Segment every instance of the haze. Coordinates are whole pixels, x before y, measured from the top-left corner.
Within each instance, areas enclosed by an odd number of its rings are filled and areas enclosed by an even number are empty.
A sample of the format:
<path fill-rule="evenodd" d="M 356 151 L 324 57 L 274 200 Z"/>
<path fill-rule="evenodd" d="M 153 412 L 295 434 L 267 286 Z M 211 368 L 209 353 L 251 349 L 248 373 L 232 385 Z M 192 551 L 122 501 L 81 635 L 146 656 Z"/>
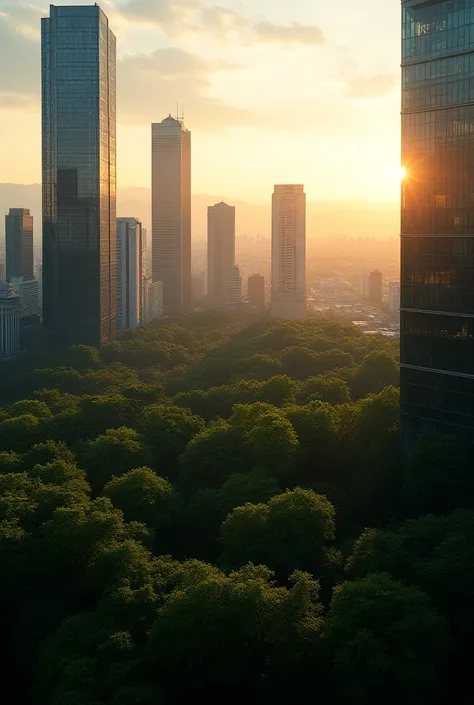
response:
<path fill-rule="evenodd" d="M 340 0 L 336 12 L 332 3 L 310 0 L 222 0 L 219 4 L 206 0 L 131 0 L 127 2 L 102 2 L 118 41 L 118 188 L 150 186 L 150 124 L 179 109 L 193 134 L 193 192 L 251 203 L 268 203 L 274 183 L 304 183 L 309 201 L 346 201 L 341 210 L 355 210 L 346 202 L 369 201 L 379 206 L 373 231 L 386 228 L 394 235 L 395 216 L 399 195 L 399 3 L 388 0 Z M 35 0 L 26 5 L 14 0 L 0 0 L 0 64 L 9 68 L 0 74 L 0 182 L 40 183 L 40 42 L 40 18 L 47 10 L 46 3 Z M 354 228 L 364 228 L 363 203 L 356 208 Z"/>

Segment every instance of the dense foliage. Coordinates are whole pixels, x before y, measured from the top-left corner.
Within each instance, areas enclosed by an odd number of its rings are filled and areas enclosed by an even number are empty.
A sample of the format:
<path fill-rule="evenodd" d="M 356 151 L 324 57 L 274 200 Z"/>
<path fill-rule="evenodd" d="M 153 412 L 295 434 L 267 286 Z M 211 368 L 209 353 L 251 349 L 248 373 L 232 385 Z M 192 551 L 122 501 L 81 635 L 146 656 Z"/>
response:
<path fill-rule="evenodd" d="M 446 705 L 453 700 L 453 681 L 461 704 L 471 702 L 469 643 L 474 633 L 474 491 L 469 453 L 456 438 L 422 437 L 407 462 L 401 465 L 398 431 L 398 367 L 395 342 L 320 319 L 290 323 L 212 313 L 198 313 L 141 329 L 100 351 L 80 346 L 52 355 L 24 357 L 0 367 L 0 519 L 2 655 L 4 690 L 33 705 L 180 705 L 201 698 L 208 703 L 312 704 L 328 699 L 337 705 Z"/>

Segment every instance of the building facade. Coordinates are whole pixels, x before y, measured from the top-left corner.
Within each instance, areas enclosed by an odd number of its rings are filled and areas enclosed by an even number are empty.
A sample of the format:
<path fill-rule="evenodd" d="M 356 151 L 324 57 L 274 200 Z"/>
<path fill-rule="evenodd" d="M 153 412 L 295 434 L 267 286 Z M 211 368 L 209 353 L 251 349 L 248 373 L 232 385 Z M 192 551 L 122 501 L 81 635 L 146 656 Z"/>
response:
<path fill-rule="evenodd" d="M 39 283 L 37 279 L 27 280 L 19 278 L 13 278 L 11 282 L 20 299 L 20 318 L 22 324 L 33 322 L 40 313 L 39 304 Z"/>
<path fill-rule="evenodd" d="M 146 324 L 163 317 L 164 313 L 163 296 L 163 282 L 153 282 L 151 278 L 142 279 L 142 289 L 143 293 L 142 298 L 142 322 Z"/>
<path fill-rule="evenodd" d="M 206 293 L 205 292 L 205 276 L 203 272 L 197 272 L 192 275 L 192 300 L 193 306 L 202 306 L 205 300 Z"/>
<path fill-rule="evenodd" d="M 247 293 L 249 304 L 257 310 L 264 310 L 265 306 L 265 278 L 260 274 L 253 274 L 248 279 L 248 291 Z"/>
<path fill-rule="evenodd" d="M 163 285 L 164 308 L 166 313 L 174 314 L 189 310 L 191 306 L 191 133 L 184 126 L 182 121 L 169 116 L 160 123 L 152 124 L 152 278 L 154 282 L 161 281 Z"/>
<path fill-rule="evenodd" d="M 142 224 L 137 218 L 117 218 L 117 282 L 116 286 L 117 298 L 117 332 L 122 334 L 125 330 L 137 328 L 141 321 L 141 307 L 143 268 L 143 251 Z"/>
<path fill-rule="evenodd" d="M 208 251 L 207 255 L 208 263 L 208 301 L 210 305 L 221 306 L 225 301 L 227 280 L 235 263 L 235 207 L 222 202 L 208 208 Z"/>
<path fill-rule="evenodd" d="M 383 294 L 383 277 L 381 271 L 375 270 L 370 273 L 368 279 L 368 299 L 373 303 L 377 305 L 382 304 Z"/>
<path fill-rule="evenodd" d="M 34 278 L 34 257 L 33 234 L 33 218 L 30 214 L 29 209 L 17 208 L 10 208 L 8 215 L 5 216 L 5 227 L 6 279 L 10 282 L 13 278 L 31 280 Z"/>
<path fill-rule="evenodd" d="M 0 358 L 15 355 L 20 352 L 20 300 L 14 288 L 9 284 L 5 282 L 0 282 Z"/>
<path fill-rule="evenodd" d="M 389 282 L 388 297 L 388 308 L 390 313 L 394 315 L 398 315 L 400 310 L 400 282 L 396 281 L 397 282 Z"/>
<path fill-rule="evenodd" d="M 275 185 L 272 201 L 272 269 L 271 312 L 273 317 L 291 319 L 301 319 L 305 317 L 306 299 L 306 198 L 303 185 Z"/>
<path fill-rule="evenodd" d="M 474 431 L 474 0 L 402 0 L 402 164 L 407 172 L 402 187 L 401 228 L 401 409 L 403 437 L 407 443 L 421 432 L 437 430 L 472 435 Z"/>
<path fill-rule="evenodd" d="M 225 307 L 230 310 L 236 310 L 241 306 L 242 300 L 242 282 L 239 267 L 234 265 L 229 271 L 225 280 L 224 301 Z"/>
<path fill-rule="evenodd" d="M 61 345 L 86 344 L 98 347 L 115 338 L 116 330 L 116 42 L 105 14 L 97 5 L 50 7 L 50 18 L 42 18 L 42 137 L 43 219 L 43 322 Z"/>

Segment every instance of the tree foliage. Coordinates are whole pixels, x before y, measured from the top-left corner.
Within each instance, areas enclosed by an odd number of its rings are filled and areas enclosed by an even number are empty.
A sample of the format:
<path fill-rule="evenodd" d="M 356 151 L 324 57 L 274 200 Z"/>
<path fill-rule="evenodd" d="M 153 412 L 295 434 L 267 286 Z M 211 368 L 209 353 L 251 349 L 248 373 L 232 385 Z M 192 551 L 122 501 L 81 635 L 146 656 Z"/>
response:
<path fill-rule="evenodd" d="M 9 374 L 0 375 L 0 561 L 5 579 L 0 582 L 4 691 L 31 705 L 167 705 L 200 701 L 215 704 L 309 705 L 326 700 L 337 704 L 450 705 L 454 698 L 462 704 L 472 702 L 470 651 L 474 630 L 474 541 L 472 449 L 450 435 L 420 438 L 408 459 L 400 454 L 397 342 L 317 317 L 301 321 L 276 321 L 254 314 L 207 311 L 140 327 L 99 351 L 85 346 L 27 355 L 4 364 Z"/>

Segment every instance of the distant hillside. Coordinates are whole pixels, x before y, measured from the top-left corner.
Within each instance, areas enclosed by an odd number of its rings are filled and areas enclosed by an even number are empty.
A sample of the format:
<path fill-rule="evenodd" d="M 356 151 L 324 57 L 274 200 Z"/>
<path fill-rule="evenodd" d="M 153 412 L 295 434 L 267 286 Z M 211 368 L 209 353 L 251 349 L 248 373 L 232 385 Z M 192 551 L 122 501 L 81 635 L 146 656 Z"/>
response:
<path fill-rule="evenodd" d="M 308 237 L 339 235 L 364 236 L 396 236 L 399 232 L 399 211 L 398 204 L 381 204 L 366 202 L 307 202 L 307 227 Z M 41 233 L 41 185 L 0 184 L 0 235 L 3 239 L 4 227 L 4 219 L 1 215 L 8 212 L 9 207 L 29 207 L 35 219 L 35 232 L 38 238 Z M 269 236 L 271 229 L 271 203 L 270 196 L 267 204 L 254 204 L 228 199 L 229 204 L 236 206 L 237 235 L 262 233 Z M 140 218 L 147 228 L 150 228 L 151 219 L 150 208 L 150 192 L 148 188 L 132 187 L 117 190 L 117 212 L 119 216 L 134 216 Z M 204 194 L 195 194 L 193 198 L 193 234 L 196 239 L 205 237 L 206 229 L 207 207 L 221 201 L 220 197 Z"/>

